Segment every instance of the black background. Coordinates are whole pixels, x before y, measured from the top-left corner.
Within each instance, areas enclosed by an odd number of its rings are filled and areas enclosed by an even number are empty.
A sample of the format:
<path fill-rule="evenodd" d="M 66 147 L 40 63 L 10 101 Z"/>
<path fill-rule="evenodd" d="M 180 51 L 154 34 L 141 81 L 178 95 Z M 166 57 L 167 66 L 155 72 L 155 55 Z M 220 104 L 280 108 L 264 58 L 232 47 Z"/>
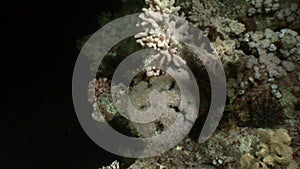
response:
<path fill-rule="evenodd" d="M 51 0 L 43 1 L 21 1 L 14 0 L 0 3 L 1 76 L 1 95 L 0 130 L 1 134 L 0 139 L 0 169 L 93 169 L 112 162 L 116 157 L 100 148 L 85 134 L 78 121 L 73 108 L 71 83 L 74 64 L 79 52 L 76 48 L 76 41 L 86 35 L 91 34 L 100 28 L 97 22 L 97 17 L 103 11 L 117 12 L 121 7 L 121 0 L 111 0 L 107 1 L 99 0 L 55 1 Z"/>

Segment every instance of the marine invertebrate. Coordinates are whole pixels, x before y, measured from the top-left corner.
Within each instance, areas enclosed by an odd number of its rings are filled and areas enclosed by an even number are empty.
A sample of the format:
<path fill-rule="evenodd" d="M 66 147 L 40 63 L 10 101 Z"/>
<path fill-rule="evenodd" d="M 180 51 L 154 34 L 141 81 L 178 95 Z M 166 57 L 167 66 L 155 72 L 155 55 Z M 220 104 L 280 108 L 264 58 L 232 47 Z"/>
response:
<path fill-rule="evenodd" d="M 203 29 L 207 29 L 208 33 L 211 29 L 211 27 L 216 29 L 222 39 L 228 39 L 230 36 L 235 35 L 240 35 L 241 33 L 245 31 L 245 26 L 241 23 L 234 19 L 231 19 L 224 16 L 221 16 L 218 11 L 219 11 L 218 6 L 220 2 L 218 1 L 207 1 L 203 2 L 200 0 L 192 0 L 192 8 L 190 12 L 189 11 L 189 15 L 188 19 L 197 26 Z"/>
<path fill-rule="evenodd" d="M 263 127 L 272 128 L 283 123 L 285 117 L 283 113 L 283 109 L 279 102 L 276 98 L 272 97 L 272 93 L 271 93 L 269 88 L 260 88 L 263 86 L 255 87 L 249 87 L 252 85 L 245 87 L 245 93 L 242 95 L 235 98 L 233 102 L 233 109 L 232 118 L 236 120 L 238 126 L 249 127 Z"/>
<path fill-rule="evenodd" d="M 158 109 L 162 112 L 160 116 L 156 119 L 150 122 L 146 123 L 141 123 L 129 122 L 129 125 L 132 131 L 134 131 L 138 135 L 144 137 L 149 137 L 158 134 L 163 131 L 167 130 L 175 121 L 179 112 L 180 102 L 180 94 L 179 87 L 175 84 L 175 80 L 169 75 L 163 75 L 155 77 L 151 77 L 148 82 L 144 81 L 138 82 L 131 88 L 128 94 L 132 105 L 138 110 L 142 111 L 146 111 L 150 108 L 152 104 L 156 105 L 158 103 L 151 103 L 151 98 L 157 102 L 161 103 L 154 111 L 158 111 Z M 127 102 L 123 99 L 117 99 L 117 105 L 125 110 L 118 110 L 121 112 L 126 113 Z M 167 102 L 163 104 L 161 99 L 158 95 L 163 96 L 163 95 L 167 98 Z M 143 114 L 145 119 L 147 115 L 151 116 L 151 112 Z M 117 94 L 116 98 L 122 98 L 122 95 Z M 152 93 L 152 91 L 158 91 L 157 95 Z M 149 98 L 150 94 L 152 96 Z M 117 86 L 117 88 L 121 86 Z"/>
<path fill-rule="evenodd" d="M 106 78 L 100 78 L 98 79 L 94 78 L 93 80 L 89 82 L 88 89 L 87 88 L 88 97 L 88 101 L 91 103 L 93 103 L 97 101 L 97 99 L 99 96 L 101 94 L 108 91 L 110 86 L 110 81 Z"/>
<path fill-rule="evenodd" d="M 91 80 L 88 86 L 87 93 L 88 97 L 88 101 L 92 104 L 92 108 L 93 108 L 91 115 L 94 120 L 100 122 L 109 121 L 113 119 L 116 115 L 117 111 L 113 104 L 112 99 L 110 95 L 110 87 L 111 81 L 106 78 L 97 78 L 99 79 L 93 78 L 95 79 Z"/>
<path fill-rule="evenodd" d="M 235 38 L 242 35 L 242 33 L 246 30 L 244 25 L 235 19 L 230 18 L 226 15 L 222 14 L 220 6 L 224 5 L 223 2 L 213 0 L 213 1 L 192 0 L 191 9 L 188 14 L 188 20 L 196 26 L 202 30 L 204 30 L 204 36 L 208 37 L 212 43 L 210 44 L 214 49 L 214 53 L 217 58 L 221 60 L 224 65 L 226 65 L 231 62 L 235 62 L 243 55 L 244 55 L 242 51 L 238 49 L 239 47 L 239 42 Z"/>
<path fill-rule="evenodd" d="M 160 65 L 167 64 L 167 65 L 172 64 L 178 67 L 183 64 L 186 64 L 185 60 L 182 59 L 178 54 L 178 48 L 180 47 L 178 39 L 173 35 L 174 30 L 178 29 L 175 22 L 172 18 L 172 15 L 178 15 L 178 11 L 181 7 L 174 7 L 175 0 L 146 0 L 146 4 L 148 4 L 150 8 L 143 8 L 144 13 L 139 16 L 142 20 L 141 23 L 138 23 L 137 26 L 141 26 L 145 32 L 138 33 L 135 37 L 138 43 L 145 47 L 152 48 L 160 52 L 160 53 L 156 55 L 149 58 L 151 60 L 159 60 Z"/>
<path fill-rule="evenodd" d="M 226 123 L 222 125 L 224 131 L 217 131 L 207 143 L 201 144 L 202 148 L 196 143 L 191 143 L 187 137 L 183 142 L 161 156 L 147 159 L 138 159 L 134 167 L 139 168 L 145 167 L 154 168 L 194 168 L 198 167 L 213 168 L 212 164 L 219 164 L 215 167 L 229 167 L 236 168 L 236 162 L 242 153 L 248 153 L 240 160 L 254 167 L 271 167 L 275 160 L 267 155 L 260 158 L 255 157 L 273 149 L 279 149 L 283 147 L 273 148 L 266 143 L 261 141 L 261 150 L 253 154 L 253 151 L 257 136 L 248 130 L 255 131 L 255 127 L 261 127 L 274 128 L 280 126 L 282 121 L 287 120 L 282 112 L 283 107 L 282 100 L 289 102 L 290 98 L 279 99 L 284 96 L 284 88 L 278 80 L 284 78 L 298 70 L 297 65 L 299 42 L 297 32 L 289 29 L 277 30 L 265 29 L 261 31 L 256 31 L 256 24 L 251 33 L 243 34 L 246 27 L 233 17 L 220 13 L 220 9 L 225 1 L 220 2 L 214 1 L 193 0 L 193 3 L 199 6 L 193 5 L 189 18 L 197 26 L 202 29 L 207 29 L 208 37 L 214 35 L 212 44 L 228 72 L 228 67 L 232 70 L 230 76 L 234 90 L 230 94 L 234 101 L 230 103 L 236 107 Z M 140 15 L 141 21 L 138 25 L 145 30 L 135 36 L 139 44 L 147 48 L 153 48 L 161 53 L 155 56 L 149 56 L 149 60 L 156 60 L 163 65 L 179 67 L 185 63 L 180 54 L 181 46 L 177 39 L 170 33 L 175 27 L 171 15 L 178 15 L 179 7 L 174 7 L 174 0 L 145 0 L 149 7 L 143 9 L 144 13 Z M 178 102 L 179 96 L 177 87 L 171 78 L 166 77 L 165 72 L 152 67 L 146 67 L 146 79 L 140 79 L 131 84 L 129 96 L 134 106 L 142 111 L 149 107 L 148 95 L 151 90 L 156 89 L 160 90 L 159 94 L 166 94 L 169 98 L 164 114 L 156 121 L 146 124 L 127 123 L 132 131 L 136 132 L 139 137 L 147 137 L 155 135 L 167 129 L 174 121 L 174 115 L 178 114 Z M 92 98 L 91 102 L 97 100 L 101 103 L 100 107 L 107 111 L 114 106 L 110 106 L 112 102 L 106 95 L 100 94 Z M 197 58 L 186 52 L 184 56 L 190 56 L 188 62 L 195 62 Z M 246 45 L 240 48 L 240 42 Z M 233 127 L 228 133 L 228 126 Z M 250 24 L 254 24 L 255 16 Z M 237 38 L 244 35 L 243 40 Z M 268 11 L 262 11 L 264 15 Z M 222 159 L 222 163 L 217 162 Z"/>
<path fill-rule="evenodd" d="M 278 19 L 282 21 L 285 21 L 290 24 L 290 23 L 297 22 L 299 23 L 300 13 L 300 8 L 299 8 L 297 3 L 291 3 L 293 4 L 288 4 L 288 6 L 287 7 L 282 9 L 276 13 L 277 20 Z"/>
<path fill-rule="evenodd" d="M 263 31 L 249 32 L 245 34 L 243 40 L 248 46 L 249 54 L 246 59 L 245 66 L 248 69 L 252 69 L 253 73 L 253 76 L 248 78 L 253 78 L 254 81 L 262 84 L 266 83 L 270 85 L 271 91 L 275 98 L 280 99 L 282 95 L 280 91 L 281 86 L 277 85 L 278 81 L 276 80 L 286 78 L 289 74 L 295 70 L 297 62 L 299 64 L 299 56 L 297 44 L 299 44 L 298 39 L 300 40 L 300 38 L 295 31 L 288 29 L 283 29 L 279 32 L 276 32 L 268 28 Z"/>
<path fill-rule="evenodd" d="M 273 12 L 278 10 L 280 6 L 279 1 L 280 0 L 252 0 L 251 3 L 252 7 L 248 9 L 248 16 L 252 16 L 257 13 L 268 13 Z"/>
<path fill-rule="evenodd" d="M 119 162 L 117 161 L 112 162 L 109 166 L 104 166 L 100 169 L 119 169 Z"/>
<path fill-rule="evenodd" d="M 279 168 L 296 169 L 298 168 L 297 164 L 293 159 L 293 152 L 290 146 L 291 142 L 291 139 L 288 134 L 288 131 L 284 129 L 271 130 L 269 129 L 258 129 L 257 132 L 259 136 L 260 142 L 257 150 L 253 156 L 249 153 L 244 154 L 240 159 L 240 164 L 242 169 L 256 169 L 263 168 L 261 169 Z"/>

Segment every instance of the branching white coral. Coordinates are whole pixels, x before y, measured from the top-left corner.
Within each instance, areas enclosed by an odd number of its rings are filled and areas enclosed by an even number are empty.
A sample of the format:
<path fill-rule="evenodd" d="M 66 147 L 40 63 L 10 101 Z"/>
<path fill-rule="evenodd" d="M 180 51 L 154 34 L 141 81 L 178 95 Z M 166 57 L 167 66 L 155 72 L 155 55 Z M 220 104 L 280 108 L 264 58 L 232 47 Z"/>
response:
<path fill-rule="evenodd" d="M 149 6 L 149 8 L 143 8 L 144 13 L 139 16 L 142 20 L 141 22 L 136 25 L 143 28 L 144 32 L 138 33 L 135 37 L 138 43 L 145 47 L 152 48 L 160 52 L 159 54 L 150 57 L 150 60 L 159 60 L 160 65 L 173 63 L 174 65 L 178 67 L 181 65 L 186 63 L 178 54 L 178 48 L 180 47 L 178 39 L 174 36 L 174 30 L 178 29 L 175 22 L 172 18 L 172 15 L 178 15 L 178 11 L 181 7 L 174 7 L 174 0 L 146 0 L 146 2 Z"/>
<path fill-rule="evenodd" d="M 178 10 L 180 10 L 180 7 L 175 7 L 173 6 L 175 2 L 175 0 L 145 0 L 146 4 L 150 5 L 148 9 L 144 8 L 143 7 L 143 11 L 147 10 L 156 11 L 154 12 L 159 12 L 167 14 L 173 14 L 177 15 Z"/>
<path fill-rule="evenodd" d="M 98 169 L 119 169 L 119 162 L 118 161 L 114 161 L 111 165 L 104 167 L 104 166 L 101 168 Z"/>

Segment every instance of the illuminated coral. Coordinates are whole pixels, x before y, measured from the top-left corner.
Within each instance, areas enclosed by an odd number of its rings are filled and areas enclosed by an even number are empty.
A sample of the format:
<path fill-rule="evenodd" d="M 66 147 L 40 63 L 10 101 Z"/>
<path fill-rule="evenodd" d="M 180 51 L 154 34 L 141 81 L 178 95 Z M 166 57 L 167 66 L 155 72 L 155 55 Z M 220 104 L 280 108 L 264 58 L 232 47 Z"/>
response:
<path fill-rule="evenodd" d="M 119 169 L 119 162 L 117 161 L 112 162 L 109 166 L 104 167 L 104 166 L 100 169 Z"/>
<path fill-rule="evenodd" d="M 152 48 L 160 52 L 159 54 L 150 57 L 150 60 L 160 60 L 160 65 L 173 63 L 174 65 L 178 67 L 181 65 L 186 63 L 178 54 L 179 42 L 177 38 L 173 35 L 175 30 L 178 29 L 175 22 L 171 15 L 178 15 L 178 11 L 181 7 L 174 7 L 175 0 L 146 0 L 146 4 L 148 4 L 150 8 L 143 8 L 144 13 L 139 16 L 142 19 L 141 23 L 136 24 L 143 28 L 144 32 L 138 33 L 135 37 L 138 43 L 145 47 Z"/>

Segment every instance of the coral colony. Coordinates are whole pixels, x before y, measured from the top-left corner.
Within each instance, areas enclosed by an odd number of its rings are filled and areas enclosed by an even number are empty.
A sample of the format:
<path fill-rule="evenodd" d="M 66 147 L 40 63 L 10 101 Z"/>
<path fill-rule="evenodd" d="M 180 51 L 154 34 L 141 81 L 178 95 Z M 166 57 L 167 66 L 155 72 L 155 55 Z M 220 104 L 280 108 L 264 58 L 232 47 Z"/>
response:
<path fill-rule="evenodd" d="M 160 52 L 156 55 L 149 56 L 147 61 L 154 60 L 165 66 L 170 66 L 178 70 L 182 65 L 188 65 L 192 70 L 200 85 L 201 102 L 198 118 L 190 134 L 175 147 L 158 156 L 133 160 L 124 159 L 101 169 L 109 169 L 123 168 L 136 169 L 199 169 L 203 168 L 208 169 L 298 169 L 300 164 L 300 114 L 299 110 L 300 92 L 300 2 L 295 0 L 222 0 L 181 0 L 177 1 L 173 0 L 146 0 L 140 16 L 141 22 L 136 25 L 144 30 L 133 37 L 136 38 L 125 45 L 117 45 L 105 56 L 111 60 L 118 59 L 127 54 L 125 49 L 131 50 L 135 48 L 150 48 Z M 204 32 L 203 36 L 209 38 L 214 56 L 222 61 L 226 75 L 227 83 L 227 98 L 226 107 L 221 121 L 217 129 L 207 141 L 200 144 L 192 136 L 194 131 L 201 131 L 201 120 L 205 117 L 209 104 L 210 97 L 205 93 L 211 89 L 206 86 L 209 79 L 205 78 L 205 70 L 200 60 L 171 34 L 170 30 L 175 29 L 175 23 L 170 21 L 171 14 L 185 19 Z M 149 105 L 148 97 L 151 91 L 155 89 L 165 94 L 168 99 L 166 112 L 155 121 L 148 124 L 139 124 L 128 121 L 120 124 L 136 137 L 146 137 L 157 135 L 166 130 L 175 120 L 173 114 L 179 108 L 180 92 L 175 80 L 165 72 L 154 67 L 148 67 L 145 71 L 137 74 L 130 85 L 129 96 L 133 105 L 141 110 L 147 109 Z M 96 79 L 90 81 L 88 88 L 89 101 L 95 106 L 91 117 L 98 122 L 111 121 L 115 119 L 124 120 L 114 106 L 110 92 L 110 81 L 109 64 L 100 65 Z M 130 3 L 128 0 L 122 3 Z"/>

